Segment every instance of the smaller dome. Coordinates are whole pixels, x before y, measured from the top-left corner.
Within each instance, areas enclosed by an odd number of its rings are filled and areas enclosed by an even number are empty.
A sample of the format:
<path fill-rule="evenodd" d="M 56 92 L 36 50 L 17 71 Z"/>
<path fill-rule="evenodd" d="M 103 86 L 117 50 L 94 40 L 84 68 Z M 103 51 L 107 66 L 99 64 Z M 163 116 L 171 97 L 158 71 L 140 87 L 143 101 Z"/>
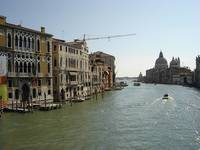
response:
<path fill-rule="evenodd" d="M 180 61 L 179 57 L 177 58 L 175 58 L 173 57 L 170 63 L 170 67 L 180 67 Z"/>

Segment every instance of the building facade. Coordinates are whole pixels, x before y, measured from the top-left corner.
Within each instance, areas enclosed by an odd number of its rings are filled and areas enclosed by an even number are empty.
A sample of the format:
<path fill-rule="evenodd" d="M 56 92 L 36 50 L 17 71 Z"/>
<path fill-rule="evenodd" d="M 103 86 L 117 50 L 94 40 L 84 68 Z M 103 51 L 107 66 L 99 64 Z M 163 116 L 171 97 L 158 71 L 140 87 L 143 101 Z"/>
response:
<path fill-rule="evenodd" d="M 38 31 L 23 27 L 20 25 L 11 24 L 6 22 L 6 17 L 0 16 L 0 49 L 1 53 L 5 53 L 7 56 L 7 64 L 8 71 L 7 78 L 8 100 L 8 104 L 17 107 L 25 106 L 31 102 L 36 103 L 41 103 L 45 101 L 49 102 L 53 102 L 52 85 L 52 56 L 51 51 L 52 39 L 52 35 L 45 33 L 45 28 L 41 26 L 41 31 Z"/>
<path fill-rule="evenodd" d="M 55 101 L 68 100 L 71 98 L 86 96 L 90 94 L 90 88 L 91 90 L 90 83 L 90 78 L 89 61 L 88 48 L 86 43 L 87 42 L 83 41 L 65 42 L 64 40 L 54 39 L 53 40 L 53 71 L 54 81 L 53 85 L 54 89 L 54 97 Z"/>
<path fill-rule="evenodd" d="M 115 82 L 115 60 L 114 56 L 101 52 L 97 52 L 90 54 L 89 60 L 90 58 L 90 64 L 92 67 L 92 72 L 91 70 L 92 76 L 92 84 L 98 92 L 99 91 L 106 90 L 110 90 L 113 86 Z"/>

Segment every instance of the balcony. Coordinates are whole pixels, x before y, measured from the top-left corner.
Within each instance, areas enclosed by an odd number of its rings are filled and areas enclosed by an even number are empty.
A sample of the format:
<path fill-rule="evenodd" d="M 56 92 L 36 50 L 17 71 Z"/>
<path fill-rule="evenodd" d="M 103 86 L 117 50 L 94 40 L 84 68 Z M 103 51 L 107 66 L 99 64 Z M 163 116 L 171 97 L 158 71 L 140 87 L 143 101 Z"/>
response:
<path fill-rule="evenodd" d="M 34 74 L 32 73 L 24 73 L 16 72 L 18 73 L 12 72 L 8 72 L 8 77 L 34 77 Z"/>
<path fill-rule="evenodd" d="M 70 85 L 77 85 L 79 83 L 76 81 L 71 81 Z"/>
<path fill-rule="evenodd" d="M 43 73 L 37 73 L 37 77 L 43 77 L 44 76 Z"/>

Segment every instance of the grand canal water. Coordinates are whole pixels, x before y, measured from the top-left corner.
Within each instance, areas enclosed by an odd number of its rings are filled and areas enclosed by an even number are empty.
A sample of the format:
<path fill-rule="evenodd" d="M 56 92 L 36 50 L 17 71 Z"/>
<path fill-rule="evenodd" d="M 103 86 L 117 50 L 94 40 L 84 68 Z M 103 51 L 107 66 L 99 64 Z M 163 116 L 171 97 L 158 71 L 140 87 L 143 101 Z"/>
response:
<path fill-rule="evenodd" d="M 97 100 L 95 98 L 87 102 L 74 104 L 71 108 L 69 104 L 65 105 L 62 109 L 49 112 L 35 112 L 31 114 L 24 114 L 6 113 L 0 120 L 0 150 L 53 150 L 95 150 L 136 149 L 169 150 L 167 149 L 178 150 L 196 150 L 200 149 L 200 91 L 193 88 L 171 85 L 159 85 L 143 84 L 138 87 L 130 86 L 121 91 L 111 91 L 106 93 L 103 98 L 100 95 Z M 168 101 L 162 101 L 160 97 L 167 93 L 174 98 Z"/>

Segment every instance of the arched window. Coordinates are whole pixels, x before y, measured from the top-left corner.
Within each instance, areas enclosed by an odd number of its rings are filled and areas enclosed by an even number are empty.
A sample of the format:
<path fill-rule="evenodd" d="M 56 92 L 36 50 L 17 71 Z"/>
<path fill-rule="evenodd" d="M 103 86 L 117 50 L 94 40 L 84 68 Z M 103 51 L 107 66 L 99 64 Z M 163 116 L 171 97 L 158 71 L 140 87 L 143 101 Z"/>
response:
<path fill-rule="evenodd" d="M 35 42 L 33 38 L 32 39 L 32 49 L 36 48 L 35 47 Z"/>
<path fill-rule="evenodd" d="M 8 33 L 7 44 L 10 49 L 11 46 L 11 35 L 12 34 Z"/>
<path fill-rule="evenodd" d="M 63 77 L 62 73 L 60 77 L 61 83 L 63 79 Z"/>
<path fill-rule="evenodd" d="M 18 36 L 16 34 L 15 39 L 15 46 L 18 47 Z"/>
<path fill-rule="evenodd" d="M 33 62 L 32 65 L 32 73 L 35 74 L 35 66 Z"/>
<path fill-rule="evenodd" d="M 40 51 L 40 40 L 38 38 L 37 43 L 37 50 Z"/>
<path fill-rule="evenodd" d="M 23 66 L 21 61 L 20 64 L 20 72 L 23 72 Z"/>
<path fill-rule="evenodd" d="M 24 39 L 24 48 L 27 48 L 27 40 L 25 36 Z"/>
<path fill-rule="evenodd" d="M 38 61 L 38 73 L 40 73 L 40 63 Z"/>
<path fill-rule="evenodd" d="M 31 73 L 31 63 L 29 61 L 28 66 L 28 73 Z"/>
<path fill-rule="evenodd" d="M 60 59 L 60 67 L 62 67 L 62 56 Z"/>
<path fill-rule="evenodd" d="M 48 63 L 48 72 L 49 74 L 51 70 L 50 66 L 50 63 Z"/>
<path fill-rule="evenodd" d="M 15 72 L 16 72 L 20 71 L 18 69 L 18 62 L 15 62 Z"/>
<path fill-rule="evenodd" d="M 47 45 L 47 51 L 50 52 L 50 42 L 48 40 Z"/>
<path fill-rule="evenodd" d="M 34 87 L 33 92 L 33 98 L 36 98 L 36 89 Z"/>
<path fill-rule="evenodd" d="M 57 65 L 57 61 L 58 60 L 54 59 L 54 67 L 58 66 Z"/>
<path fill-rule="evenodd" d="M 12 72 L 12 69 L 11 60 L 8 60 L 8 72 Z"/>
<path fill-rule="evenodd" d="M 24 64 L 24 73 L 27 73 L 27 65 L 25 61 Z"/>
<path fill-rule="evenodd" d="M 22 47 L 22 36 L 20 36 L 19 43 L 19 47 Z"/>
<path fill-rule="evenodd" d="M 28 47 L 30 50 L 31 46 L 31 41 L 29 37 L 28 39 Z"/>

